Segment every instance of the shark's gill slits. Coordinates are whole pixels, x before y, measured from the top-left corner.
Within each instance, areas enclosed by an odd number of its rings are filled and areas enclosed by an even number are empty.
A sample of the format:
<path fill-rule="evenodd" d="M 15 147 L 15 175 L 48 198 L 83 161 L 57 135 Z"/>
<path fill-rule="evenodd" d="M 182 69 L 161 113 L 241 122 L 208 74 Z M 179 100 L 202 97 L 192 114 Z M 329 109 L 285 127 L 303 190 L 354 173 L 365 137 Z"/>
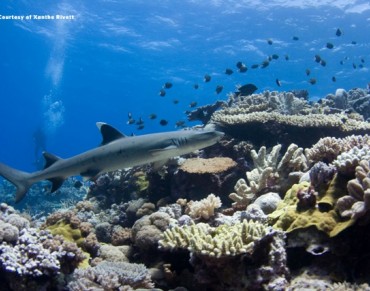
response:
<path fill-rule="evenodd" d="M 171 139 L 171 143 L 177 147 L 181 147 L 187 144 L 188 142 L 187 138 L 179 138 L 175 139 Z"/>

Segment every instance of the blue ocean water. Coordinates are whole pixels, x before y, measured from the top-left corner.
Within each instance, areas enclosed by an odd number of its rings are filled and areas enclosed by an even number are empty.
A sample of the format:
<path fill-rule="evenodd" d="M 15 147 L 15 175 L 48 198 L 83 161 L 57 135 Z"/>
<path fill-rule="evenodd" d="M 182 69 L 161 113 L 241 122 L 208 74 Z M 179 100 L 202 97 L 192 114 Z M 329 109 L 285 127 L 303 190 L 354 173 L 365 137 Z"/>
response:
<path fill-rule="evenodd" d="M 142 134 L 176 129 L 175 122 L 186 119 L 185 113 L 191 102 L 197 102 L 197 106 L 213 103 L 217 99 L 226 100 L 228 92 L 233 92 L 238 84 L 254 83 L 258 88 L 257 92 L 268 90 L 288 91 L 295 89 L 307 89 L 312 99 L 318 99 L 340 88 L 366 87 L 369 81 L 370 5 L 368 1 L 260 1 L 220 0 L 124 1 L 113 0 L 97 1 L 0 1 L 0 65 L 1 83 L 0 130 L 1 134 L 0 161 L 28 172 L 36 169 L 35 161 L 39 156 L 42 148 L 62 157 L 69 157 L 100 144 L 99 133 L 95 126 L 96 121 L 106 121 L 127 134 Z M 279 56 L 265 68 L 250 69 L 253 64 L 259 64 L 274 54 Z M 144 120 L 144 128 L 140 131 L 136 125 L 127 124 L 129 112 L 135 120 Z M 164 97 L 158 95 L 165 81 L 173 84 Z M 236 64 L 240 60 L 249 67 L 246 73 L 237 72 Z M 74 19 L 35 19 L 64 15 Z M 327 62 L 325 67 L 314 60 L 317 54 Z M 204 74 L 209 74 L 213 79 L 206 84 L 203 80 Z M 223 91 L 219 94 L 214 93 L 217 85 L 223 85 Z M 30 16 L 31 19 L 5 19 L 11 17 Z M 223 72 L 229 67 L 235 72 L 229 76 Z M 161 118 L 169 122 L 165 127 L 159 124 Z M 307 81 L 314 77 L 318 82 L 312 85 Z M 158 115 L 156 119 L 148 119 L 151 113 Z M 333 49 L 326 48 L 327 42 L 334 45 Z M 335 35 L 338 28 L 343 33 L 339 36 Z M 311 71 L 310 77 L 306 75 L 306 68 Z M 195 83 L 199 84 L 199 89 L 192 88 Z M 186 122 L 190 127 L 196 123 Z M 276 78 L 282 83 L 279 88 Z M 35 148 L 35 137 L 38 144 Z"/>

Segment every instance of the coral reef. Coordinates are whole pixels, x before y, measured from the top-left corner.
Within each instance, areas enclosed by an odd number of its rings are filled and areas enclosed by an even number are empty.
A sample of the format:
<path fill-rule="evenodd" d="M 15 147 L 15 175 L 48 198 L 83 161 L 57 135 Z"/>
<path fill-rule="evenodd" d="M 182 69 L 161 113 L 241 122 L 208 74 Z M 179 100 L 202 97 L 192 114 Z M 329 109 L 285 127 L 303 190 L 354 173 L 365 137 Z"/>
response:
<path fill-rule="evenodd" d="M 337 235 L 345 229 L 353 225 L 354 220 L 341 218 L 334 208 L 335 202 L 341 197 L 345 195 L 345 191 L 343 187 L 346 181 L 342 181 L 340 177 L 337 174 L 331 182 L 327 191 L 321 195 L 312 191 L 308 182 L 301 182 L 303 183 L 293 185 L 291 189 L 286 194 L 283 200 L 278 206 L 276 210 L 269 215 L 270 223 L 272 223 L 275 228 L 283 230 L 289 233 L 295 230 L 313 227 L 320 231 L 324 232 L 332 237 Z M 322 206 L 320 207 L 320 202 Z"/>
<path fill-rule="evenodd" d="M 363 160 L 370 160 L 370 146 L 365 145 L 361 149 L 355 146 L 353 148 L 346 152 L 344 152 L 337 157 L 333 162 L 334 166 L 335 165 L 339 172 L 345 175 L 349 175 L 354 172 L 356 167 L 358 166 L 360 161 Z"/>
<path fill-rule="evenodd" d="M 284 155 L 279 162 L 279 154 L 281 149 L 281 145 L 274 146 L 269 154 L 268 154 L 265 146 L 261 147 L 258 153 L 254 150 L 251 151 L 254 167 L 253 171 L 247 171 L 246 175 L 249 183 L 249 187 L 244 179 L 239 179 L 234 188 L 236 192 L 230 194 L 228 197 L 234 201 L 233 206 L 242 208 L 246 206 L 258 196 L 265 192 L 272 190 L 282 192 L 291 186 L 292 182 L 289 175 L 293 172 L 307 170 L 307 164 L 306 159 L 303 153 L 303 149 L 294 144 L 291 144 Z"/>
<path fill-rule="evenodd" d="M 166 213 L 162 212 L 156 212 L 148 216 L 145 216 L 136 221 L 132 228 L 132 239 L 135 245 L 139 248 L 145 250 L 149 250 L 157 247 L 159 241 L 163 232 L 168 228 L 172 220 L 170 216 Z"/>
<path fill-rule="evenodd" d="M 313 163 L 321 161 L 328 163 L 333 162 L 340 154 L 348 151 L 355 147 L 360 149 L 365 146 L 370 146 L 370 140 L 369 135 L 365 134 L 366 135 L 353 135 L 342 138 L 328 137 L 321 138 L 319 141 L 310 148 L 305 149 L 305 155 L 309 162 Z"/>
<path fill-rule="evenodd" d="M 171 229 L 167 229 L 163 234 L 163 236 L 159 243 L 160 248 L 166 249 L 183 248 L 188 249 L 190 252 L 211 257 L 233 256 L 245 253 L 252 253 L 256 242 L 260 240 L 269 233 L 270 229 L 265 225 L 258 222 L 248 221 L 244 220 L 243 222 L 235 224 L 231 226 L 227 225 L 222 225 L 215 228 L 211 227 L 207 224 L 203 223 L 194 224 L 189 226 L 176 226 Z"/>
<path fill-rule="evenodd" d="M 205 198 L 199 201 L 189 201 L 187 204 L 187 209 L 185 212 L 193 219 L 198 219 L 203 218 L 201 219 L 207 220 L 214 216 L 215 214 L 215 209 L 220 208 L 222 204 L 220 198 L 215 196 L 214 194 L 210 194 Z"/>
<path fill-rule="evenodd" d="M 88 268 L 84 270 L 79 269 L 74 272 L 74 280 L 69 283 L 68 288 L 73 291 L 94 290 L 131 290 L 143 288 L 144 289 L 149 289 L 154 287 L 148 271 L 144 265 L 124 262 L 102 262 L 96 266 Z"/>
<path fill-rule="evenodd" d="M 179 168 L 181 170 L 185 172 L 194 174 L 215 173 L 220 173 L 228 170 L 236 166 L 236 162 L 229 158 L 225 157 L 216 157 L 214 158 L 206 159 L 198 158 L 186 159 Z"/>
<path fill-rule="evenodd" d="M 335 206 L 338 211 L 342 217 L 349 217 L 356 220 L 364 216 L 369 213 L 370 207 L 370 164 L 369 160 L 362 160 L 356 168 L 356 178 L 349 181 L 347 184 L 348 195 L 339 198 Z M 369 218 L 367 216 L 367 221 Z"/>
<path fill-rule="evenodd" d="M 314 106 L 309 105 L 307 101 L 295 97 L 293 93 L 285 92 L 280 93 L 267 91 L 261 94 L 253 94 L 249 96 L 236 97 L 232 96 L 229 102 L 229 106 L 213 113 L 211 121 L 221 126 L 226 133 L 234 137 L 250 141 L 257 146 L 265 145 L 272 146 L 277 143 L 286 144 L 295 143 L 302 147 L 309 147 L 313 144 L 320 138 L 328 136 L 333 136 L 340 137 L 356 133 L 361 134 L 370 132 L 370 125 L 362 120 L 360 115 L 356 116 L 349 114 L 345 114 L 337 110 L 326 110 L 324 104 L 318 104 Z"/>

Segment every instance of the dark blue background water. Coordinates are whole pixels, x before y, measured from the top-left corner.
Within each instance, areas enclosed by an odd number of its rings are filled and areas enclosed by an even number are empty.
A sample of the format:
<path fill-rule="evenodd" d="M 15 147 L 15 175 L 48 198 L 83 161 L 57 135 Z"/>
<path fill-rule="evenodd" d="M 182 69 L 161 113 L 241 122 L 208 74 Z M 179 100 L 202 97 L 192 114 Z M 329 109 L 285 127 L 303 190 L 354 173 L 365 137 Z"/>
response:
<path fill-rule="evenodd" d="M 160 131 L 175 130 L 175 121 L 187 119 L 183 112 L 189 109 L 189 102 L 196 101 L 200 105 L 209 104 L 218 99 L 227 99 L 227 93 L 234 91 L 237 84 L 253 83 L 259 88 L 257 92 L 268 90 L 308 89 L 311 98 L 316 99 L 335 92 L 336 88 L 365 87 L 369 81 L 370 6 L 368 1 L 352 1 L 345 5 L 343 1 L 311 1 L 312 5 L 297 1 L 188 1 L 184 0 L 158 1 L 0 1 L 0 15 L 74 15 L 75 20 L 0 20 L 0 92 L 1 96 L 0 117 L 0 161 L 24 170 L 33 171 L 35 158 L 33 135 L 38 128 L 45 132 L 47 150 L 63 157 L 74 155 L 97 145 L 101 141 L 95 122 L 104 120 L 128 134 L 141 134 Z M 146 126 L 140 132 L 135 125 L 126 125 L 128 111 L 137 119 L 141 116 Z M 265 69 L 250 69 L 251 64 L 259 64 L 273 53 L 280 56 Z M 173 88 L 169 89 L 165 97 L 161 97 L 157 94 L 166 81 L 173 82 Z M 246 73 L 237 73 L 235 65 L 237 61 L 242 61 L 250 68 Z M 314 62 L 315 53 L 327 61 L 326 68 Z M 203 76 L 207 73 L 213 77 L 210 83 L 203 83 Z M 218 96 L 214 89 L 218 85 L 224 85 L 224 90 Z M 226 67 L 234 69 L 234 74 L 230 76 L 223 74 Z M 168 120 L 169 124 L 164 127 L 158 124 L 161 118 Z M 317 79 L 317 85 L 312 85 L 307 82 L 312 77 Z M 344 32 L 339 38 L 335 34 L 337 27 Z M 157 113 L 157 119 L 149 120 L 150 113 Z M 335 45 L 331 50 L 325 47 L 328 41 Z M 308 67 L 311 71 L 311 77 L 304 74 Z M 191 86 L 199 82 L 200 88 L 196 90 Z M 283 86 L 278 87 L 275 82 L 277 77 Z M 293 36 L 299 36 L 299 41 L 291 40 Z M 271 39 L 274 43 L 270 46 L 266 39 Z M 180 104 L 173 104 L 173 99 L 178 99 Z M 334 84 L 333 75 L 337 80 Z"/>

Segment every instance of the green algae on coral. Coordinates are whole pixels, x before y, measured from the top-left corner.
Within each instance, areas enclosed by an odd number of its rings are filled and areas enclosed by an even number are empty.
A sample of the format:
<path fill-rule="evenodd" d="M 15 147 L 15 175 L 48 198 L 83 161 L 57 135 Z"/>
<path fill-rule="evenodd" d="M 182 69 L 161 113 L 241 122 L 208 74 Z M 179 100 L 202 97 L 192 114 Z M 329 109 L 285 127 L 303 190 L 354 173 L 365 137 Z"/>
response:
<path fill-rule="evenodd" d="M 297 208 L 298 200 L 297 195 L 298 191 L 307 191 L 311 183 L 303 182 L 302 183 L 293 185 L 291 189 L 288 190 L 283 200 L 279 204 L 276 210 L 268 216 L 274 228 L 290 232 L 295 231 L 293 230 L 308 228 L 314 226 L 320 231 L 324 232 L 331 237 L 335 236 L 345 229 L 351 226 L 356 221 L 348 219 L 344 219 L 340 217 L 333 207 L 323 210 L 317 205 L 313 208 L 303 211 L 299 211 Z M 341 178 L 336 175 L 325 192 L 318 196 L 319 203 L 328 203 L 329 206 L 334 205 L 337 200 L 342 194 L 343 191 L 338 186 L 342 185 Z"/>
<path fill-rule="evenodd" d="M 212 257 L 233 256 L 245 253 L 252 253 L 256 242 L 260 240 L 269 233 L 271 229 L 262 223 L 244 220 L 243 222 L 240 222 L 233 225 L 221 225 L 215 228 L 203 223 L 194 224 L 189 226 L 176 226 L 171 229 L 167 229 L 163 234 L 162 238 L 159 242 L 159 247 L 165 249 L 182 248 L 187 249 L 191 252 L 198 254 Z"/>

